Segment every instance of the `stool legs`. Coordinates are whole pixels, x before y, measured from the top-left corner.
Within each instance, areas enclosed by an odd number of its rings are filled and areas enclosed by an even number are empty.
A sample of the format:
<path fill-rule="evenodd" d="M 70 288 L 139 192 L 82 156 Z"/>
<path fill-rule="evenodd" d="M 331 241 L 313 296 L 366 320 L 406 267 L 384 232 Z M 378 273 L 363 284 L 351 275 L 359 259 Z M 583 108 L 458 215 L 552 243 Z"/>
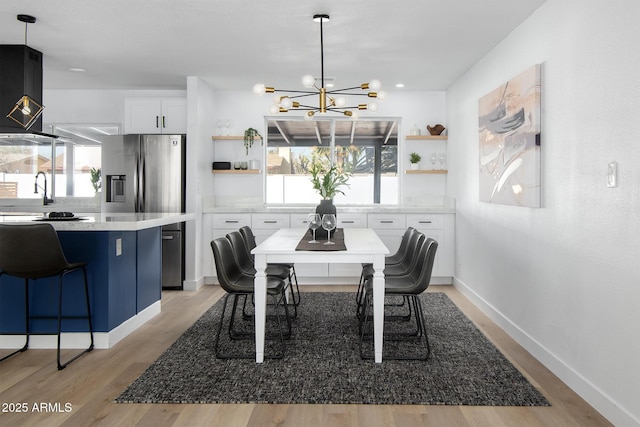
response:
<path fill-rule="evenodd" d="M 86 268 L 83 265 L 82 269 L 83 275 L 83 281 L 87 313 L 87 317 L 91 341 L 89 347 L 83 350 L 64 363 L 61 363 L 61 324 L 63 318 L 73 318 L 71 317 L 62 316 L 63 286 L 63 277 L 67 272 L 62 273 L 59 278 L 59 299 L 58 312 L 57 345 L 57 364 L 58 370 L 62 370 L 69 364 L 84 354 L 93 350 L 94 344 L 93 330 L 90 305 Z M 79 317 L 84 318 L 84 315 Z"/>
<path fill-rule="evenodd" d="M 25 279 L 25 287 L 24 285 L 25 293 L 25 334 L 26 336 L 25 345 L 21 348 L 1 358 L 0 357 L 0 362 L 20 352 L 23 352 L 27 350 L 29 344 L 30 330 L 30 323 L 29 318 L 30 320 L 29 309 L 29 284 L 28 279 Z"/>

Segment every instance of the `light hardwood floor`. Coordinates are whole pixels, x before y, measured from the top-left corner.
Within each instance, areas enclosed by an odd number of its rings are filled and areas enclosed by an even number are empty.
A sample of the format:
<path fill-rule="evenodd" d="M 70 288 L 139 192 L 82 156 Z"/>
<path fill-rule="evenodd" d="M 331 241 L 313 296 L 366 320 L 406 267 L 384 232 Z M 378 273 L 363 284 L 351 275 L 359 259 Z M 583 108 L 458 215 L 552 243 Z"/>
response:
<path fill-rule="evenodd" d="M 510 338 L 452 286 L 433 286 L 430 291 L 444 291 L 462 310 L 550 401 L 552 407 L 492 407 L 397 405 L 293 405 L 241 404 L 115 404 L 113 399 L 138 376 L 204 312 L 224 294 L 218 286 L 207 286 L 195 292 L 163 291 L 161 314 L 109 350 L 95 350 L 74 362 L 62 371 L 57 371 L 55 364 L 55 350 L 30 350 L 0 363 L 0 426 L 217 426 L 224 427 L 247 426 L 361 426 L 365 427 L 460 426 L 601 426 L 610 425 L 603 417 Z M 303 291 L 356 291 L 352 286 L 304 286 Z M 27 411 L 23 413 L 7 412 L 12 404 L 26 403 Z M 38 412 L 41 403 L 47 404 L 52 412 Z"/>

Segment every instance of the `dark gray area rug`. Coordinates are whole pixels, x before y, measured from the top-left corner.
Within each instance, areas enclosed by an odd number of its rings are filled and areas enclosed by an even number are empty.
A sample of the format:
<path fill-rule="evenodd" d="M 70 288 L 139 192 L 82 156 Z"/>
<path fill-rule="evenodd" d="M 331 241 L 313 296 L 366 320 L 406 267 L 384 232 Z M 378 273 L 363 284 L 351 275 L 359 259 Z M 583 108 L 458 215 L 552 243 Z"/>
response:
<path fill-rule="evenodd" d="M 451 301 L 444 293 L 426 293 L 421 296 L 432 350 L 428 361 L 385 361 L 381 364 L 360 358 L 357 320 L 355 316 L 355 293 L 303 293 L 298 317 L 294 322 L 292 338 L 287 341 L 287 353 L 283 359 L 257 364 L 252 360 L 218 360 L 214 353 L 214 339 L 223 301 L 215 304 L 115 400 L 121 403 L 274 403 L 361 404 L 405 404 L 511 406 L 549 406 L 548 402 Z M 254 347 L 254 340 L 231 343 L 226 340 L 222 345 L 241 345 L 250 353 Z M 274 352 L 273 342 L 268 341 L 267 352 Z M 248 329 L 252 329 L 252 322 L 246 321 Z M 268 323 L 268 330 L 275 326 Z"/>

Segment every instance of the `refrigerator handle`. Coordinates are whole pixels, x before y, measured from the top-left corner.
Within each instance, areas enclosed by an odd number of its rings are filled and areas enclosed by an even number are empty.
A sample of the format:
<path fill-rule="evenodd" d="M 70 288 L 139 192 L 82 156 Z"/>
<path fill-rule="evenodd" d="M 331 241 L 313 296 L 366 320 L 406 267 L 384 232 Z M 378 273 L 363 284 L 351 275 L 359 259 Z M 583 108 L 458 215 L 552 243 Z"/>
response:
<path fill-rule="evenodd" d="M 136 203 L 135 212 L 144 212 L 145 200 L 145 166 L 144 157 L 143 153 L 139 153 L 138 158 L 136 164 L 136 172 L 137 176 L 136 183 L 137 189 L 136 187 L 137 194 L 135 198 Z"/>

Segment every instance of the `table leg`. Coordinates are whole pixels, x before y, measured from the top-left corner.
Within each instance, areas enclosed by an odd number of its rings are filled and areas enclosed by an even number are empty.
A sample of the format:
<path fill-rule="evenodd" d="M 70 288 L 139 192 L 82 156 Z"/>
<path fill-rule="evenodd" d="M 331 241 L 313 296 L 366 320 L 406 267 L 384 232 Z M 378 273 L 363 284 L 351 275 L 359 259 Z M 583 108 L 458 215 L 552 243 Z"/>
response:
<path fill-rule="evenodd" d="M 254 281 L 255 303 L 255 331 L 256 353 L 256 363 L 262 363 L 264 359 L 265 333 L 266 313 L 266 297 L 267 293 L 265 268 L 266 270 L 266 255 L 262 254 L 255 254 L 255 263 L 256 273 Z"/>
<path fill-rule="evenodd" d="M 374 259 L 373 294 L 374 328 L 374 347 L 375 363 L 382 363 L 383 341 L 384 309 L 385 280 L 384 275 L 384 255 L 376 255 Z"/>

